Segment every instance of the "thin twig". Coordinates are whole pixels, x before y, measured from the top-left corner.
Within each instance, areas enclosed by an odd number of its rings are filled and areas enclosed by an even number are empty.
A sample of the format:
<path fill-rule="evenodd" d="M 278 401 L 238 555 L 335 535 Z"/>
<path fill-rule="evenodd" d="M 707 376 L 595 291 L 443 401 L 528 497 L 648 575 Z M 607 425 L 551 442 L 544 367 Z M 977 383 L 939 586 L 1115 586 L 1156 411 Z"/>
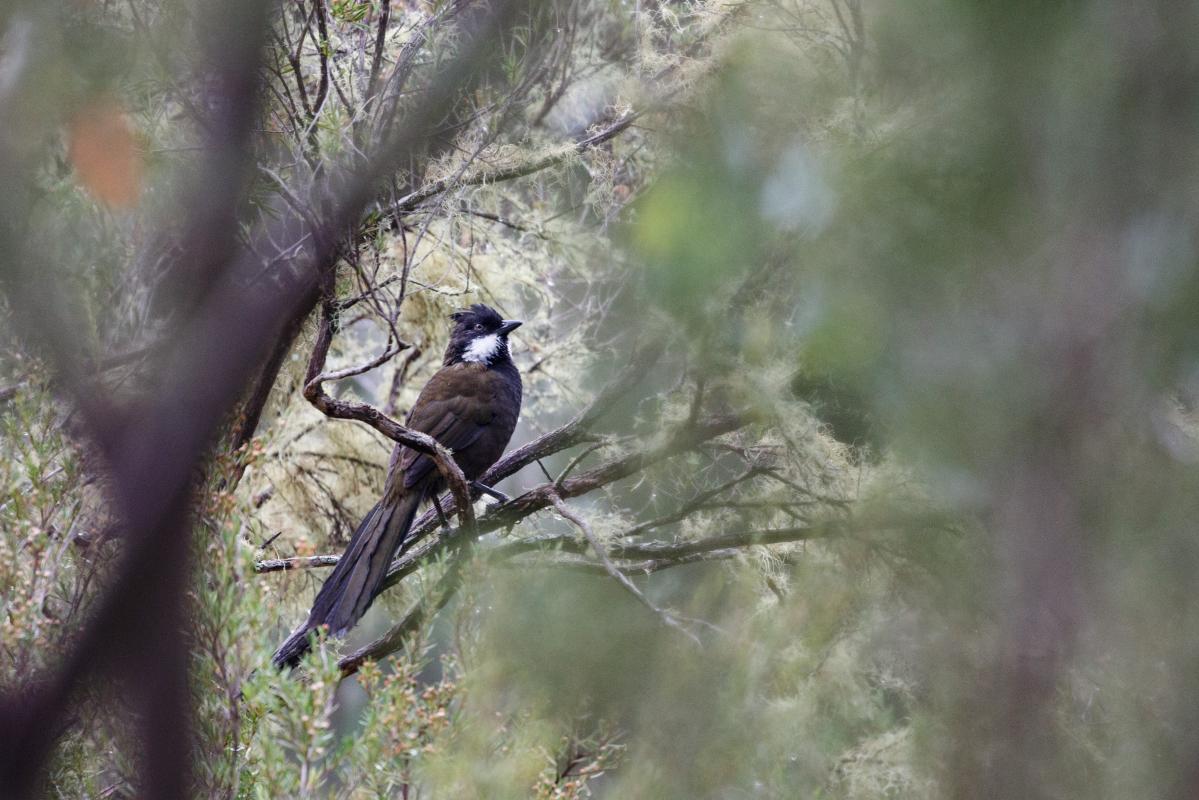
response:
<path fill-rule="evenodd" d="M 639 588 L 612 561 L 603 545 L 586 522 L 569 508 L 556 491 L 551 491 L 550 499 L 554 507 L 561 516 L 574 524 L 582 533 L 599 559 L 605 571 L 649 610 L 659 617 L 663 623 L 683 633 L 697 645 L 702 645 L 701 639 L 670 612 L 659 607 L 649 600 Z"/>
<path fill-rule="evenodd" d="M 394 205 L 397 212 L 410 211 L 426 201 L 451 189 L 502 182 L 526 176 L 563 162 L 614 138 L 629 127 L 642 113 L 630 111 L 602 130 L 590 136 L 560 148 L 542 157 L 509 167 L 491 170 L 482 170 L 456 179 L 452 178 L 435 180 L 399 199 Z"/>

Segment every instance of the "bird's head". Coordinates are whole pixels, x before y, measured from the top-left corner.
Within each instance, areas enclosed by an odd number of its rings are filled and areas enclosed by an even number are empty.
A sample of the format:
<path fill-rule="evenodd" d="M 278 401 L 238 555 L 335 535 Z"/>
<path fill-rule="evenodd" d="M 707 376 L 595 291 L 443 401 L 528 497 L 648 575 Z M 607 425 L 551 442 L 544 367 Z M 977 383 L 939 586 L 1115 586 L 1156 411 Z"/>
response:
<path fill-rule="evenodd" d="M 519 320 L 505 320 L 492 308 L 483 304 L 474 304 L 470 308 L 454 312 L 451 316 L 454 325 L 444 359 L 445 365 L 463 362 L 474 362 L 490 365 L 509 359 L 508 335 L 523 323 Z"/>

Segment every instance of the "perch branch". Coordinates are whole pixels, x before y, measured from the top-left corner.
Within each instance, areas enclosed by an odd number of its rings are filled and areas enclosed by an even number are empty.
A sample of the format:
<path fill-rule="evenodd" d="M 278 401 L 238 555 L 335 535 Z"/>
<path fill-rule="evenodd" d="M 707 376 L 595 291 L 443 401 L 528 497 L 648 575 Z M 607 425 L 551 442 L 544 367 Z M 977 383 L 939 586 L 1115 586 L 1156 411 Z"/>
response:
<path fill-rule="evenodd" d="M 339 556 L 317 555 L 319 556 L 291 557 L 279 559 L 267 559 L 256 562 L 254 568 L 256 573 L 263 573 L 279 571 L 286 571 L 319 567 L 330 567 L 335 565 L 339 559 Z"/>
<path fill-rule="evenodd" d="M 469 485 L 449 450 L 426 434 L 409 429 L 367 404 L 333 398 L 324 391 L 323 383 L 338 372 L 327 374 L 323 372 L 333 334 L 333 303 L 324 302 L 317 335 L 310 358 L 303 393 L 306 400 L 330 418 L 354 420 L 365 423 L 397 443 L 430 456 L 448 485 L 463 527 L 471 531 L 475 525 Z"/>
<path fill-rule="evenodd" d="M 632 389 L 660 358 L 665 346 L 661 338 L 655 337 L 635 351 L 628 367 L 602 390 L 582 412 L 560 427 L 509 453 L 485 472 L 478 482 L 492 486 L 530 464 L 583 442 L 594 441 L 593 427 Z M 431 510 L 421 515 L 414 523 L 405 544 L 405 549 L 409 549 L 437 527 L 436 513 Z M 457 499 L 442 497 L 441 503 L 447 514 L 452 515 L 455 511 Z"/>

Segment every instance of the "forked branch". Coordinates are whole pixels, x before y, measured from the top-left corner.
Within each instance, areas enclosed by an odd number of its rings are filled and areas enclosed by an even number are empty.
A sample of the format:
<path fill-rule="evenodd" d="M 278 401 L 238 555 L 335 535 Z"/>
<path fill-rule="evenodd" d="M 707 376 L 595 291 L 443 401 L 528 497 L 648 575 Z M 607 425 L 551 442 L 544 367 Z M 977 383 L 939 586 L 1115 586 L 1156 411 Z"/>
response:
<path fill-rule="evenodd" d="M 334 331 L 334 305 L 326 300 L 323 306 L 317 335 L 309 361 L 303 392 L 305 399 L 329 418 L 353 420 L 365 423 L 396 443 L 430 456 L 444 479 L 455 501 L 455 506 L 463 527 L 473 531 L 475 524 L 469 484 L 448 449 L 426 434 L 407 428 L 368 404 L 333 398 L 324 391 L 324 382 L 349 374 L 357 374 L 353 370 L 325 374 L 324 370 Z"/>

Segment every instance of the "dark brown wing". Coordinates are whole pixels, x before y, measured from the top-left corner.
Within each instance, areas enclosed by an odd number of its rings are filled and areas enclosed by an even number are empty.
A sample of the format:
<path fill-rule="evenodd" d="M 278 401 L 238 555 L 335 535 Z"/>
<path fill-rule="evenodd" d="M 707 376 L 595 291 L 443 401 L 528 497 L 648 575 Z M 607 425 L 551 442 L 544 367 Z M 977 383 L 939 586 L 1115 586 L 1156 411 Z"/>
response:
<path fill-rule="evenodd" d="M 494 381 L 485 366 L 478 364 L 456 364 L 440 369 L 429 381 L 422 390 L 407 419 L 409 428 L 428 434 L 457 455 L 467 450 L 479 440 L 495 420 L 497 413 Z M 400 465 L 404 470 L 404 487 L 409 488 L 425 478 L 436 468 L 429 456 L 405 448 L 400 458 Z M 466 470 L 460 455 L 455 459 Z"/>

